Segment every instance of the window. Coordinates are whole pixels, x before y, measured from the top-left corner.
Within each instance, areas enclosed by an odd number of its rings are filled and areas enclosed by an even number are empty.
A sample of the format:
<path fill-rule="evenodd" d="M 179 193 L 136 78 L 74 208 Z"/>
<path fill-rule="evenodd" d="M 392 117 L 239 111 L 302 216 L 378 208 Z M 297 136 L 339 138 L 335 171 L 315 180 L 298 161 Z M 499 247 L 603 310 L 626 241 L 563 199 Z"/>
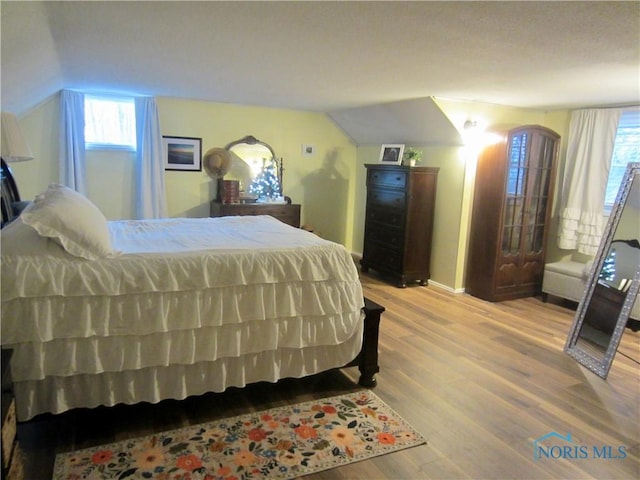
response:
<path fill-rule="evenodd" d="M 136 150 L 136 135 L 135 104 L 133 98 L 128 98 L 104 96 L 85 95 L 85 145 L 87 149 L 113 149 Z"/>
<path fill-rule="evenodd" d="M 609 212 L 615 202 L 619 187 L 625 172 L 627 164 L 633 162 L 640 162 L 640 109 L 626 110 L 621 116 L 617 131 L 611 165 L 605 195 L 605 211 Z"/>

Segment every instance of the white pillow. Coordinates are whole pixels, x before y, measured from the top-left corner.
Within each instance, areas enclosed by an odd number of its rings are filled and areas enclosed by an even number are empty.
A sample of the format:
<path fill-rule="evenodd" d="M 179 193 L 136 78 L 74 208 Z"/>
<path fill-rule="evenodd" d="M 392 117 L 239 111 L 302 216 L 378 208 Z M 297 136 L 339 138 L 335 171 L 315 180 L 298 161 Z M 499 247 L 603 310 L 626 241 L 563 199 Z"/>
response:
<path fill-rule="evenodd" d="M 112 248 L 110 234 L 106 218 L 98 208 L 83 195 L 63 185 L 51 184 L 47 190 L 36 197 L 33 203 L 23 211 L 21 217 L 24 223 L 35 229 L 41 236 L 50 238 L 57 242 L 69 253 L 76 256 L 91 260 L 107 257 L 115 253 Z"/>

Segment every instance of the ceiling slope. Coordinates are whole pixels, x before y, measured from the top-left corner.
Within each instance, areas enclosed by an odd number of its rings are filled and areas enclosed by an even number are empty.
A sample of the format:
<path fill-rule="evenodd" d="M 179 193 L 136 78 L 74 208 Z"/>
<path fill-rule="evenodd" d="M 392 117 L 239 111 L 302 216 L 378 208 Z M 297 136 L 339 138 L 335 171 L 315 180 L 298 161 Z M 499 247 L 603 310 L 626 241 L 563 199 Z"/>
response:
<path fill-rule="evenodd" d="M 2 103 L 18 115 L 62 88 L 181 97 L 199 100 L 326 112 L 432 97 L 454 99 L 545 110 L 638 103 L 640 99 L 640 1 L 538 1 L 516 2 L 492 1 L 339 1 L 52 1 L 0 1 L 2 45 Z"/>
<path fill-rule="evenodd" d="M 363 107 L 330 111 L 329 115 L 340 128 L 358 145 L 390 143 L 421 145 L 462 145 L 462 138 L 458 131 L 449 120 L 432 98 L 420 98 L 374 105 Z"/>
<path fill-rule="evenodd" d="M 1 110 L 21 114 L 65 87 L 61 63 L 51 31 L 46 9 L 38 2 L 10 2 L 0 1 L 1 35 L 0 47 L 1 63 Z"/>

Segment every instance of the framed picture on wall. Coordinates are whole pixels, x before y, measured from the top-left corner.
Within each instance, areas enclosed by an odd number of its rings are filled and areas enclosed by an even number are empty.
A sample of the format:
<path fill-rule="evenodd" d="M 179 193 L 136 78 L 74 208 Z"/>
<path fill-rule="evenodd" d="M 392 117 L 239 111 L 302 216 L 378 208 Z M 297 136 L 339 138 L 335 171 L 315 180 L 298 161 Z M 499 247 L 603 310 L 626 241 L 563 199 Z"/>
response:
<path fill-rule="evenodd" d="M 397 165 L 401 163 L 404 149 L 404 144 L 383 144 L 380 152 L 379 163 L 384 164 L 392 164 Z"/>
<path fill-rule="evenodd" d="M 187 137 L 163 136 L 163 150 L 165 161 L 165 170 L 184 171 L 202 171 L 201 152 L 201 138 Z"/>

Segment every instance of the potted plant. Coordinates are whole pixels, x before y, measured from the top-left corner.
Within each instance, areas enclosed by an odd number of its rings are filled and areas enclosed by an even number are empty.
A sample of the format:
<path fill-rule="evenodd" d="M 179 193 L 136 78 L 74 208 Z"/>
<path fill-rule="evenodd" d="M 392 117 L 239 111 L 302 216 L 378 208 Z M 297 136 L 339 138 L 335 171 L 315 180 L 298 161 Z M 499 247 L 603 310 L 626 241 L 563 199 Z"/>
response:
<path fill-rule="evenodd" d="M 414 149 L 413 147 L 408 147 L 410 148 L 405 149 L 403 155 L 403 165 L 415 166 L 415 164 L 421 160 L 423 153 L 422 151 Z"/>

